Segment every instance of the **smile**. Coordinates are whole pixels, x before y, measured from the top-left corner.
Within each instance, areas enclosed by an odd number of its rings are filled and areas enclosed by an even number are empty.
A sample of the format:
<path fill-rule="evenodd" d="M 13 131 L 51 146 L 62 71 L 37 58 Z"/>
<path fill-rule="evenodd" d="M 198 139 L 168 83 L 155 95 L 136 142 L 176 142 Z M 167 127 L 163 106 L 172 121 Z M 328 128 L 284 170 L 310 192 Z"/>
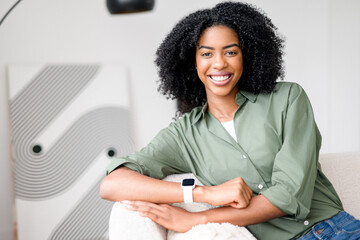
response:
<path fill-rule="evenodd" d="M 233 78 L 233 74 L 231 73 L 223 73 L 219 74 L 219 73 L 216 74 L 217 73 L 208 75 L 209 80 L 215 85 L 220 87 L 226 85 L 230 82 L 231 82 L 232 78 Z"/>
<path fill-rule="evenodd" d="M 221 82 L 226 80 L 230 78 L 231 76 L 231 74 L 227 75 L 221 75 L 217 76 L 213 75 L 208 76 L 213 80 L 215 81 L 219 81 Z"/>

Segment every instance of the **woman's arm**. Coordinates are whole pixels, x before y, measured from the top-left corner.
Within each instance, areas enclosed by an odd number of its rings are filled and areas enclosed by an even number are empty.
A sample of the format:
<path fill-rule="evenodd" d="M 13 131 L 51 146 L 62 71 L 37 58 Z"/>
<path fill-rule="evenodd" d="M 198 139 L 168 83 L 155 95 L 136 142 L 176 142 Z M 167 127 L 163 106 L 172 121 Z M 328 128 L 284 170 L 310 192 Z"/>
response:
<path fill-rule="evenodd" d="M 269 221 L 269 220 L 287 215 L 287 214 L 279 209 L 270 202 L 267 198 L 262 195 L 257 196 L 252 198 L 248 207 L 242 209 L 238 209 L 230 207 L 217 208 L 202 212 L 200 214 L 198 217 L 203 219 L 204 223 L 213 222 L 217 222 L 219 223 L 224 222 L 228 222 L 236 225 L 245 226 L 256 224 Z"/>
<path fill-rule="evenodd" d="M 193 212 L 195 213 L 188 212 L 183 209 L 166 204 L 156 204 L 140 201 L 126 201 L 125 204 L 127 209 L 134 211 L 140 212 L 142 216 L 149 218 L 168 229 L 179 232 L 185 232 L 189 230 L 194 226 L 211 222 L 221 223 L 226 222 L 241 226 L 246 226 L 265 222 L 275 218 L 281 217 L 286 215 L 286 213 L 280 210 L 262 195 L 252 198 L 248 207 L 240 209 L 231 207 L 225 207 L 217 208 L 201 212 Z"/>
<path fill-rule="evenodd" d="M 133 200 L 139 200 L 157 203 L 173 203 L 182 201 L 182 190 L 179 183 L 163 181 L 146 176 L 134 171 L 126 167 L 120 167 L 112 172 L 104 178 L 100 186 L 100 195 L 103 199 L 112 201 Z"/>
<path fill-rule="evenodd" d="M 129 169 L 126 167 L 120 167 L 109 174 L 102 182 L 100 188 L 100 194 L 103 199 L 112 201 L 135 200 L 144 201 L 154 203 L 170 203 L 183 202 L 183 192 L 179 183 L 163 181 L 146 176 Z M 220 205 L 230 205 L 236 208 L 243 208 L 249 205 L 252 195 L 252 191 L 242 178 L 237 178 L 216 186 L 196 186 L 193 192 L 193 197 L 195 202 L 205 202 L 215 206 Z"/>

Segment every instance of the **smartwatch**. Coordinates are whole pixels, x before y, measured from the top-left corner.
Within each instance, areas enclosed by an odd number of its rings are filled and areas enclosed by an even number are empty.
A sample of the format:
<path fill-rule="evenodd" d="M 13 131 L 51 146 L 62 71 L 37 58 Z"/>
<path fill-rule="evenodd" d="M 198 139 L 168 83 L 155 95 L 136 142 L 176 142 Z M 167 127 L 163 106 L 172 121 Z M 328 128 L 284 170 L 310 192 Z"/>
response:
<path fill-rule="evenodd" d="M 181 187 L 183 190 L 183 194 L 184 202 L 187 203 L 192 203 L 193 201 L 193 195 L 192 191 L 195 187 L 195 179 L 193 178 L 189 178 L 187 179 L 183 179 L 182 182 Z"/>

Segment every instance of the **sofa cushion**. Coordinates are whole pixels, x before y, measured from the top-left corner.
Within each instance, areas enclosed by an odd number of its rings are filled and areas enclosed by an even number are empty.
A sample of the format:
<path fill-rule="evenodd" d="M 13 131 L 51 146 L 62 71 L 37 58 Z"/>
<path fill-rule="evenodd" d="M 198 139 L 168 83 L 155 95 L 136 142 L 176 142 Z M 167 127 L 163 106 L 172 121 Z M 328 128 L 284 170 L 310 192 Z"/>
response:
<path fill-rule="evenodd" d="M 320 154 L 320 162 L 324 173 L 328 178 L 333 185 L 343 203 L 344 209 L 355 217 L 359 219 L 360 217 L 360 152 L 355 152 L 353 153 L 334 153 Z"/>

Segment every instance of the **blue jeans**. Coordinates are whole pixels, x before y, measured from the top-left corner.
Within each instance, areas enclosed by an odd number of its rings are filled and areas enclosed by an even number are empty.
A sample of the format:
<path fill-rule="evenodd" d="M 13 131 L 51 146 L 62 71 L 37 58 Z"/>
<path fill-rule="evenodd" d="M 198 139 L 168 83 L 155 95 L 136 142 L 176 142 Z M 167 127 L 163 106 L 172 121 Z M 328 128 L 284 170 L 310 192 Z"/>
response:
<path fill-rule="evenodd" d="M 333 240 L 356 240 L 360 239 L 360 220 L 355 219 L 354 217 L 347 213 L 343 211 L 333 217 L 329 219 L 316 224 L 313 226 L 310 232 L 298 239 L 299 240 L 328 240 L 326 239 Z"/>

